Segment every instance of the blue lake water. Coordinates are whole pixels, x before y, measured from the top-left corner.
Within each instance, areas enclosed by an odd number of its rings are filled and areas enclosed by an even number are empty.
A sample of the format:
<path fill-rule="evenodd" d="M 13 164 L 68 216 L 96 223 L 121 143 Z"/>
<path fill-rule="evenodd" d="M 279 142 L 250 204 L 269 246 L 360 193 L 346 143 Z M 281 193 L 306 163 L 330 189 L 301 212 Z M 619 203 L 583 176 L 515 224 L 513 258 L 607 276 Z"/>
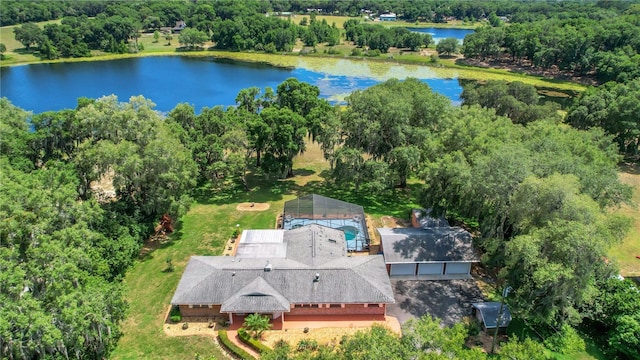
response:
<path fill-rule="evenodd" d="M 461 44 L 466 35 L 474 32 L 474 30 L 470 29 L 443 28 L 408 28 L 410 31 L 422 33 L 426 33 L 431 34 L 436 45 L 441 39 L 452 37 L 458 39 Z"/>
<path fill-rule="evenodd" d="M 198 113 L 204 107 L 235 105 L 235 98 L 241 89 L 255 86 L 260 88 L 271 87 L 275 89 L 285 79 L 292 77 L 319 87 L 323 97 L 334 103 L 343 101 L 345 95 L 357 89 L 364 89 L 392 77 L 403 78 L 409 76 L 417 77 L 430 85 L 433 90 L 450 98 L 453 103 L 459 103 L 462 89 L 457 79 L 443 79 L 430 75 L 428 68 L 424 67 L 412 72 L 395 65 L 381 77 L 372 70 L 358 71 L 360 67 L 367 68 L 366 62 L 339 60 L 330 68 L 311 71 L 302 66 L 294 69 L 280 68 L 268 65 L 183 56 L 166 56 L 90 62 L 43 64 L 0 68 L 0 96 L 8 98 L 15 106 L 37 113 L 76 107 L 77 99 L 81 97 L 96 98 L 112 94 L 117 95 L 120 101 L 127 101 L 131 96 L 142 95 L 156 103 L 156 110 L 168 112 L 181 102 L 192 104 Z"/>

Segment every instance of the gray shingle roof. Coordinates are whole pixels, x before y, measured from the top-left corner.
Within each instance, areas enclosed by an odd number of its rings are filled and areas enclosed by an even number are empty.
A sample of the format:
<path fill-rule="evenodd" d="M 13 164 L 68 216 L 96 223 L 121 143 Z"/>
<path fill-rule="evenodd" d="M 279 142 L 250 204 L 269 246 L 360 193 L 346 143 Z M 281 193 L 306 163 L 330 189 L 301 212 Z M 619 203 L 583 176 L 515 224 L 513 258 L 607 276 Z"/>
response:
<path fill-rule="evenodd" d="M 382 256 L 347 256 L 345 246 L 344 234 L 340 231 L 313 225 L 286 232 L 287 258 L 241 258 L 225 256 L 195 256 L 191 257 L 171 302 L 174 305 L 205 305 L 222 304 L 222 311 L 254 312 L 285 311 L 286 304 L 343 303 L 394 303 L 394 298 L 390 282 Z M 270 271 L 264 271 L 268 261 L 271 267 Z M 317 274 L 320 278 L 314 281 Z M 331 241 L 337 236 L 336 242 Z"/>
<path fill-rule="evenodd" d="M 450 227 L 448 221 L 443 217 L 438 217 L 438 218 L 431 216 L 431 209 L 413 209 L 413 213 L 419 224 L 421 228 L 446 227 Z"/>
<path fill-rule="evenodd" d="M 473 249 L 470 233 L 459 227 L 437 227 L 424 229 L 418 228 L 378 228 L 381 238 L 385 261 L 387 263 L 439 262 L 444 261 L 478 262 L 479 260 Z"/>
<path fill-rule="evenodd" d="M 290 302 L 271 286 L 261 277 L 256 277 L 255 279 L 224 302 L 221 308 L 222 312 L 265 312 L 288 311 L 290 308 Z"/>

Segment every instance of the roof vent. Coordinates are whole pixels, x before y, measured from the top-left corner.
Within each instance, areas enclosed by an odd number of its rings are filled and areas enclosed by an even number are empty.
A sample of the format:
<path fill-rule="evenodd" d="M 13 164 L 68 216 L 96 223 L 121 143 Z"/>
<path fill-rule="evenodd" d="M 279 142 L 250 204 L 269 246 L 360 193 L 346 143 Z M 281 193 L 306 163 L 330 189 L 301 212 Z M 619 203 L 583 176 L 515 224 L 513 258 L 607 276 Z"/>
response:
<path fill-rule="evenodd" d="M 320 278 L 320 274 L 318 273 L 316 273 L 314 277 L 314 281 L 313 279 L 314 282 L 318 282 Z"/>
<path fill-rule="evenodd" d="M 236 274 L 235 270 L 233 273 L 232 271 L 232 276 L 235 276 Z"/>
<path fill-rule="evenodd" d="M 266 272 L 270 272 L 271 271 L 273 267 L 271 266 L 273 265 L 268 262 L 267 263 L 264 267 L 264 271 Z"/>

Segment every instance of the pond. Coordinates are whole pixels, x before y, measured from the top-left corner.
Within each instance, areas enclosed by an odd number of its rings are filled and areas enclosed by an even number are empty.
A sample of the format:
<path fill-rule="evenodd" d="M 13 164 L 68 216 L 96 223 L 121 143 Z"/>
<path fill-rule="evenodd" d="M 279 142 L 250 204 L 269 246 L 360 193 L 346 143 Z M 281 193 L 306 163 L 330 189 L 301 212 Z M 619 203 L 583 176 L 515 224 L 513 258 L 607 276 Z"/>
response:
<path fill-rule="evenodd" d="M 433 40 L 436 44 L 442 39 L 451 37 L 459 40 L 459 44 L 463 42 L 465 36 L 475 31 L 472 29 L 444 28 L 408 28 L 410 31 L 422 33 L 427 33 L 432 36 Z"/>
<path fill-rule="evenodd" d="M 384 63 L 377 61 L 296 57 L 286 57 L 292 67 L 277 67 L 269 65 L 216 59 L 212 57 L 168 56 L 159 56 L 105 61 L 41 64 L 1 68 L 0 74 L 0 96 L 8 98 L 15 106 L 37 113 L 76 107 L 78 97 L 96 98 L 112 94 L 117 95 L 120 101 L 127 101 L 131 96 L 142 95 L 156 103 L 156 110 L 168 112 L 181 102 L 192 104 L 198 113 L 204 107 L 235 105 L 235 98 L 241 89 L 255 86 L 260 88 L 275 87 L 286 79 L 292 77 L 319 87 L 322 97 L 333 103 L 342 103 L 348 94 L 357 89 L 363 89 L 391 78 L 415 77 L 429 84 L 432 89 L 448 97 L 457 105 L 460 101 L 461 87 L 457 78 L 443 78 L 428 67 Z"/>

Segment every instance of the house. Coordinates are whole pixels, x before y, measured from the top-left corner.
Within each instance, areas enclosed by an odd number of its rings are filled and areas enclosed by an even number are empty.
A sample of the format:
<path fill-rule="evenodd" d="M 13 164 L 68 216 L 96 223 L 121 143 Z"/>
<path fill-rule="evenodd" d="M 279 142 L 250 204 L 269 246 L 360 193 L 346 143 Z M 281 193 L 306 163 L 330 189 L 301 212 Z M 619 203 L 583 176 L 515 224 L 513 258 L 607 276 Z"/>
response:
<path fill-rule="evenodd" d="M 389 274 L 393 277 L 399 276 L 420 279 L 439 280 L 462 279 L 470 278 L 471 264 L 480 261 L 473 248 L 471 233 L 460 227 L 451 227 L 445 219 L 439 219 L 429 216 L 429 211 L 421 210 L 414 210 L 412 214 L 412 228 L 377 228 L 381 238 L 381 248 Z"/>
<path fill-rule="evenodd" d="M 182 20 L 178 20 L 180 21 L 176 21 L 175 25 L 172 29 L 172 30 L 174 33 L 178 33 L 185 28 L 186 28 L 186 23 Z"/>
<path fill-rule="evenodd" d="M 348 251 L 362 251 L 368 249 L 370 241 L 363 207 L 343 201 L 314 194 L 309 195 L 285 202 L 281 226 L 283 229 L 288 230 L 311 224 L 316 224 L 343 231 L 346 238 Z"/>
<path fill-rule="evenodd" d="M 495 329 L 498 323 L 498 319 L 500 318 L 500 322 L 499 331 L 505 331 L 512 318 L 507 304 L 502 304 L 499 302 L 482 302 L 472 304 L 474 314 L 480 323 L 485 331 Z M 502 306 L 502 316 L 500 313 Z"/>
<path fill-rule="evenodd" d="M 239 321 L 245 314 L 260 313 L 284 324 L 287 318 L 303 315 L 326 316 L 357 314 L 378 318 L 386 314 L 386 305 L 394 302 L 394 296 L 382 256 L 349 256 L 344 232 L 314 224 L 290 230 L 246 230 L 241 236 L 236 256 L 192 256 L 188 264 L 171 301 L 172 306 L 178 306 L 182 316 L 209 317 L 219 315 L 229 316 L 229 322 Z"/>
<path fill-rule="evenodd" d="M 380 21 L 396 21 L 397 19 L 397 17 L 395 13 L 384 13 L 386 14 L 381 14 L 379 17 Z"/>

